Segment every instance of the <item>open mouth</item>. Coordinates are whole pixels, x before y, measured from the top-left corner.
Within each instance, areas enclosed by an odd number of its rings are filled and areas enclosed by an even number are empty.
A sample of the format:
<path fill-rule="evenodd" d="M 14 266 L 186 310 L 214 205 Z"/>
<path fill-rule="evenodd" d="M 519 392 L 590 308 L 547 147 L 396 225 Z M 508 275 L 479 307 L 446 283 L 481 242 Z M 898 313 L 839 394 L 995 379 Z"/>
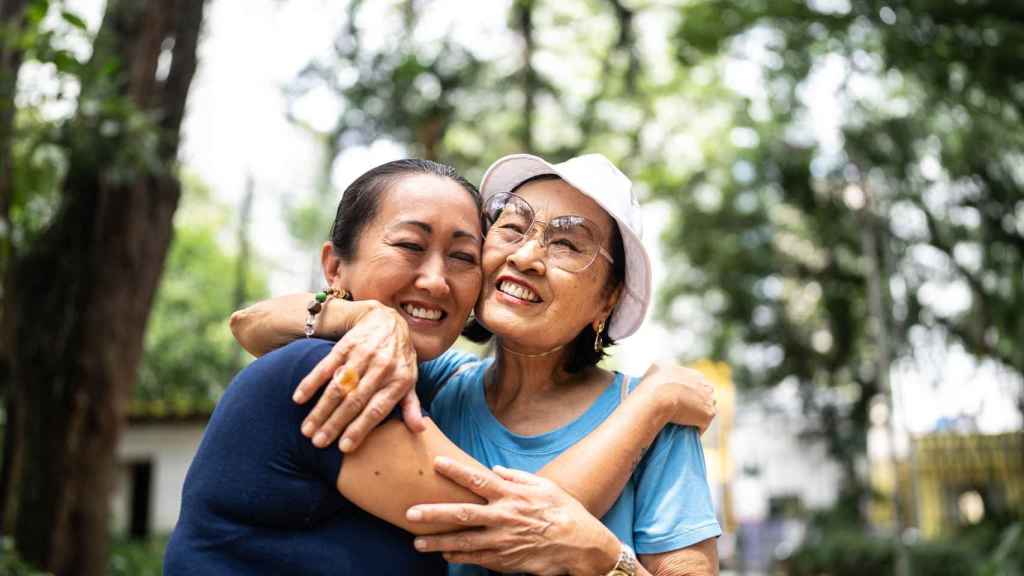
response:
<path fill-rule="evenodd" d="M 426 307 L 410 303 L 405 303 L 401 305 L 402 310 L 409 316 L 415 319 L 433 321 L 440 321 L 446 317 L 447 313 L 440 309 Z"/>
<path fill-rule="evenodd" d="M 504 280 L 498 282 L 497 287 L 498 291 L 521 300 L 534 303 L 538 303 L 542 301 L 534 291 L 527 287 L 515 282 Z"/>

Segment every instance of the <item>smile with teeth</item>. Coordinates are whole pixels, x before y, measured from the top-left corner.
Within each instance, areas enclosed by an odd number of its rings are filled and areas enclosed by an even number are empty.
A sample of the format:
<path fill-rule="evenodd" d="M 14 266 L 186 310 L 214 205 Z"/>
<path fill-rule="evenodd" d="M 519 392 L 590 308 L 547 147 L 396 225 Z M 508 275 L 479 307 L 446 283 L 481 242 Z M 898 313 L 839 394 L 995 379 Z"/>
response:
<path fill-rule="evenodd" d="M 530 289 L 516 283 L 508 281 L 504 281 L 498 284 L 498 290 L 504 293 L 520 299 L 532 302 L 540 302 L 540 298 Z"/>
<path fill-rule="evenodd" d="M 406 313 L 415 318 L 431 320 L 440 320 L 443 314 L 442 310 L 436 309 L 428 309 L 410 304 L 403 304 L 402 308 Z"/>

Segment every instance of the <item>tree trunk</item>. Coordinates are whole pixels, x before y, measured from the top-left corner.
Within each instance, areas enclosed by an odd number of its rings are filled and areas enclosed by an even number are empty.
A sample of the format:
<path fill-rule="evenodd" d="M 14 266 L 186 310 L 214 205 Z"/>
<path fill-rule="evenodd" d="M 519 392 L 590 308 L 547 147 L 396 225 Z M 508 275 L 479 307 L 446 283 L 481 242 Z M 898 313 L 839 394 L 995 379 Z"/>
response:
<path fill-rule="evenodd" d="M 532 58 L 534 50 L 533 0 L 519 0 L 513 5 L 514 18 L 523 39 L 523 63 L 522 78 L 523 100 L 523 124 L 520 129 L 520 143 L 524 151 L 534 152 L 533 123 L 535 112 L 538 83 L 537 74 L 533 67 Z"/>
<path fill-rule="evenodd" d="M 13 192 L 13 151 L 16 83 L 23 57 L 18 43 L 12 38 L 20 32 L 24 23 L 26 0 L 0 0 L 0 302 L 6 302 L 3 291 L 10 268 L 13 251 L 10 216 Z M 0 532 L 6 534 L 10 532 L 8 498 L 10 483 L 13 472 L 12 447 L 17 441 L 16 434 L 11 433 L 17 426 L 11 419 L 16 415 L 8 409 L 4 426 L 2 467 L 0 471 Z M 10 364 L 5 354 L 0 353 L 0 396 L 6 408 L 10 400 Z M 0 329 L 0 351 L 9 349 L 9 334 L 6 329 Z M 7 305 L 1 305 L 0 310 L 0 327 L 4 326 Z"/>
<path fill-rule="evenodd" d="M 23 55 L 14 37 L 21 31 L 25 14 L 26 0 L 0 0 L 0 226 L 5 226 L 1 235 L 7 235 L 12 192 L 12 172 L 11 149 L 13 138 L 14 116 L 15 112 L 14 99 L 17 78 Z M 0 260 L 0 270 L 4 270 L 3 264 L 4 260 Z M 3 244 L 7 243 L 5 238 Z"/>
<path fill-rule="evenodd" d="M 106 573 L 109 499 L 113 475 L 114 456 L 142 352 L 144 329 L 172 233 L 172 219 L 180 194 L 175 165 L 186 98 L 196 67 L 196 52 L 204 6 L 203 0 L 109 0 L 89 70 L 97 71 L 116 61 L 115 94 L 126 97 L 134 108 L 156 119 L 159 142 L 149 163 L 125 166 L 124 148 L 136 144 L 130 135 L 110 134 L 109 122 L 79 114 L 71 123 L 68 172 L 57 217 L 40 238 L 14 261 L 6 289 L 8 335 L 14 336 L 7 352 L 11 368 L 13 424 L 18 442 L 11 452 L 12 481 L 10 491 L 16 546 L 26 560 L 58 574 L 100 575 Z M 106 77 L 83 77 L 82 99 L 88 98 Z M 158 62 L 164 50 L 170 51 L 171 65 L 165 79 L 158 72 Z"/>

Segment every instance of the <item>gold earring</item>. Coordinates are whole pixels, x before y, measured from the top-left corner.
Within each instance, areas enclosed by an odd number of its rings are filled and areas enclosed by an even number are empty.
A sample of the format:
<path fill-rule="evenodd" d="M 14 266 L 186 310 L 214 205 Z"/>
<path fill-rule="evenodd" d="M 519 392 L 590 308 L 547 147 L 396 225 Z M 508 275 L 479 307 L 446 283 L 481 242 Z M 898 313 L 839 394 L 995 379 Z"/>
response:
<path fill-rule="evenodd" d="M 605 320 L 602 319 L 595 328 L 596 336 L 594 344 L 594 348 L 595 352 L 600 352 L 602 347 L 602 334 L 601 334 L 604 329 L 605 324 Z"/>

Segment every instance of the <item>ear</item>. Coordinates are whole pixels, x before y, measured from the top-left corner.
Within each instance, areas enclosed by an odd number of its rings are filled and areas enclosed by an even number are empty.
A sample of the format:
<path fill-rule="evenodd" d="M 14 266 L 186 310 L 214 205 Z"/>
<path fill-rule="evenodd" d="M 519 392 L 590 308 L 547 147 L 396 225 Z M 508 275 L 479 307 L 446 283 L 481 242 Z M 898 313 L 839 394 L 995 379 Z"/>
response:
<path fill-rule="evenodd" d="M 600 309 L 598 316 L 595 318 L 594 325 L 598 322 L 603 321 L 607 322 L 607 321 L 618 302 L 621 296 L 624 284 L 625 283 L 619 283 L 617 287 L 609 293 L 604 304 Z"/>
<path fill-rule="evenodd" d="M 328 287 L 348 290 L 345 282 L 346 276 L 346 267 L 343 261 L 335 252 L 332 243 L 328 241 L 323 244 L 321 248 L 321 264 L 325 280 Z"/>

